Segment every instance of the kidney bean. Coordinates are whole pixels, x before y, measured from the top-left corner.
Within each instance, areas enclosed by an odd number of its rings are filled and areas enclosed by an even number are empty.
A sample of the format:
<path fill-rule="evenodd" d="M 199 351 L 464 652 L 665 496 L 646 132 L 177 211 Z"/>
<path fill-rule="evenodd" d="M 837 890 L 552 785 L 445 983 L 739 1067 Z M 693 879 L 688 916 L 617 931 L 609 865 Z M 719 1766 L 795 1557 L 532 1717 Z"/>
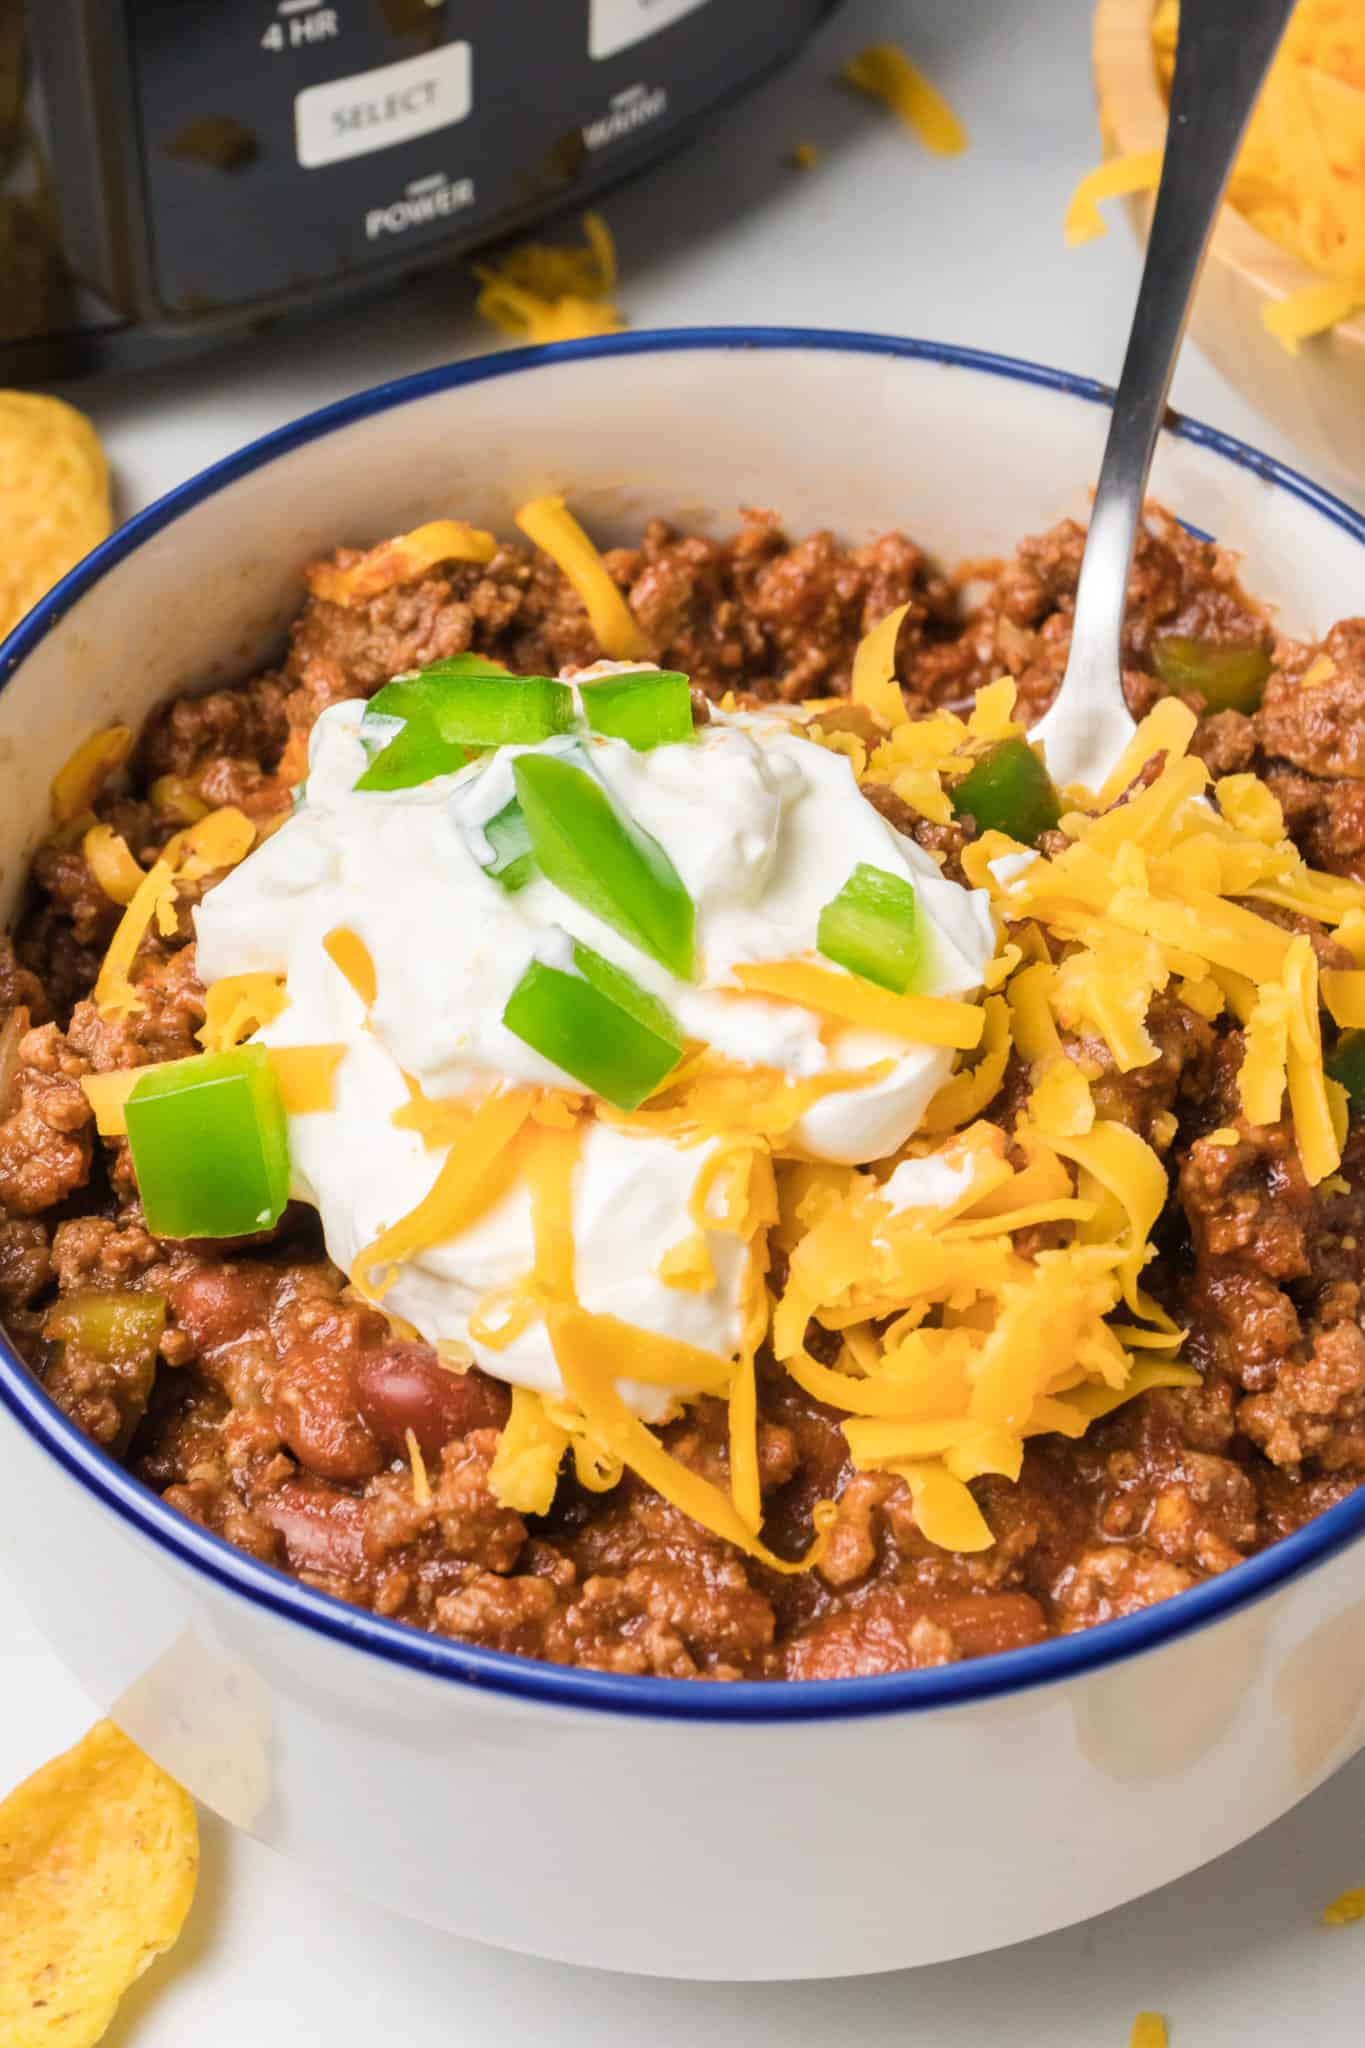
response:
<path fill-rule="evenodd" d="M 406 1431 L 411 1428 L 424 1456 L 436 1457 L 446 1443 L 477 1428 L 501 1427 L 510 1408 L 507 1389 L 473 1367 L 461 1375 L 443 1366 L 431 1348 L 417 1344 L 396 1344 L 363 1355 L 355 1367 L 355 1394 L 360 1413 L 375 1439 L 388 1451 L 399 1454 L 406 1446 Z"/>
<path fill-rule="evenodd" d="M 283 1537 L 290 1569 L 340 1576 L 357 1576 L 364 1570 L 364 1507 L 358 1499 L 330 1488 L 289 1481 L 275 1493 L 258 1502 L 257 1513 Z"/>

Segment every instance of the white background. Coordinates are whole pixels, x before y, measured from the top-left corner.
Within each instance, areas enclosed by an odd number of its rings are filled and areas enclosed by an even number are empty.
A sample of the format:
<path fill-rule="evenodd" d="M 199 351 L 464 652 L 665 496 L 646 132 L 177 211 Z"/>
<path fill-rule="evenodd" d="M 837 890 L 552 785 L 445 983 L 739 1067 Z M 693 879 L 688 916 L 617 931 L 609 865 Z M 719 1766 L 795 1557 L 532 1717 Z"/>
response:
<path fill-rule="evenodd" d="M 566 2048 L 640 2039 L 662 2048 L 828 2048 L 1125 2048 L 1133 2013 L 1148 2004 L 1169 2014 L 1173 2048 L 1357 2048 L 1365 2039 L 1365 1928 L 1325 1932 L 1318 1910 L 1345 1886 L 1365 1883 L 1365 1758 L 1260 1840 L 1165 1892 L 1071 1932 L 981 1959 L 842 1985 L 697 1987 L 610 1977 L 501 1955 L 389 1919 L 318 1888 L 253 1843 L 206 1821 L 202 1888 L 183 1942 L 127 1999 L 108 2048 L 359 2048 L 379 2040 L 489 2048 L 510 2039 Z M 1065 252 L 1059 225 L 1070 186 L 1096 155 L 1086 0 L 851 0 L 796 65 L 662 167 L 604 202 L 621 254 L 621 298 L 635 325 L 765 320 L 878 328 L 999 348 L 1112 379 L 1117 373 L 1138 265 L 1122 221 L 1105 242 Z M 110 376 L 72 389 L 105 433 L 125 514 L 262 430 L 360 386 L 485 347 L 463 272 L 450 269 L 315 327 L 262 339 L 146 379 Z M 0 1584 L 0 1776 L 15 1780 L 84 1730 L 91 1709 L 52 1659 L 8 1588 Z M 830 84 L 841 58 L 884 34 L 895 34 L 953 99 L 972 132 L 971 152 L 948 163 L 929 157 L 875 108 Z M 1291 460 L 1293 452 L 1191 351 L 1177 373 L 1174 402 Z M 819 168 L 798 174 L 784 157 L 802 139 L 825 147 Z M 1028 1884 L 1029 1843 L 1019 1843 L 1019 1883 Z M 780 1899 L 758 1897 L 753 1912 L 781 1911 Z"/>

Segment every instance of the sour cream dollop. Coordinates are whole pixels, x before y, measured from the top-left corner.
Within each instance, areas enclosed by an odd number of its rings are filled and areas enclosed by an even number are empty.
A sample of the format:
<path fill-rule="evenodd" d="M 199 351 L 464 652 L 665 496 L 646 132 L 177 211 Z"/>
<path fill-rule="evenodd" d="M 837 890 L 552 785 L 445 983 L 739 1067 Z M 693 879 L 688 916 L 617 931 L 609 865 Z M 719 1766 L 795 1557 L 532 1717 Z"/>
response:
<path fill-rule="evenodd" d="M 359 731 L 364 705 L 345 701 L 323 713 L 312 733 L 306 797 L 292 818 L 206 897 L 196 913 L 199 971 L 204 982 L 258 970 L 284 978 L 289 1005 L 258 1037 L 268 1045 L 343 1044 L 333 1109 L 289 1120 L 294 1195 L 318 1207 L 330 1256 L 348 1272 L 360 1251 L 425 1197 L 443 1162 L 415 1131 L 394 1127 L 412 1076 L 428 1098 L 456 1096 L 500 1083 L 583 1089 L 502 1025 L 505 1004 L 532 959 L 563 960 L 566 934 L 603 954 L 667 1004 L 687 1039 L 707 1042 L 722 1058 L 803 1079 L 891 1062 L 881 1078 L 818 1099 L 796 1127 L 801 1149 L 818 1159 L 855 1165 L 890 1156 L 912 1136 L 952 1066 L 951 1052 L 896 1041 L 739 991 L 734 966 L 813 954 L 819 913 L 862 861 L 914 883 L 929 948 L 921 993 L 968 998 L 979 989 L 995 943 L 987 895 L 957 885 L 862 797 L 847 758 L 808 740 L 780 715 L 716 715 L 690 742 L 637 753 L 626 742 L 590 733 L 500 752 L 417 788 L 385 793 L 355 791 L 368 757 Z M 658 1263 L 698 1228 L 688 1209 L 716 1141 L 687 1146 L 589 1121 L 574 1176 L 572 1217 L 579 1298 L 587 1309 L 727 1355 L 739 1345 L 744 1247 L 724 1230 L 703 1230 L 716 1281 L 703 1291 L 665 1284 Z M 539 875 L 512 894 L 487 876 L 485 826 L 511 799 L 513 753 L 580 749 L 612 799 L 663 846 L 695 904 L 697 981 L 681 981 Z M 384 1301 L 430 1340 L 461 1342 L 498 1379 L 558 1393 L 560 1378 L 543 1325 L 536 1321 L 501 1350 L 471 1338 L 468 1322 L 480 1302 L 521 1280 L 533 1263 L 529 1196 L 515 1186 L 466 1231 L 402 1264 Z M 322 944 L 338 925 L 356 932 L 374 960 L 377 994 L 368 1012 Z M 648 1419 L 668 1405 L 658 1389 L 623 1384 L 622 1393 Z"/>

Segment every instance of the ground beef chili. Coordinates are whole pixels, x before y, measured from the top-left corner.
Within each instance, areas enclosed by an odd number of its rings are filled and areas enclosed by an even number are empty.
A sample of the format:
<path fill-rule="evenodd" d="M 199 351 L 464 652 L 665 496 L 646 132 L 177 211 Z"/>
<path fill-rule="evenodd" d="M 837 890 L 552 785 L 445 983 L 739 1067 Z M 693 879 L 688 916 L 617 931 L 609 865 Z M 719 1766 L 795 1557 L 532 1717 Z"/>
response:
<path fill-rule="evenodd" d="M 1078 1442 L 1035 1438 L 1017 1485 L 986 1479 L 976 1489 L 999 1540 L 970 1558 L 937 1551 L 922 1538 L 901 1480 L 849 1468 L 837 1419 L 774 1369 L 761 1375 L 759 1457 L 772 1546 L 800 1550 L 816 1499 L 837 1496 L 838 1513 L 819 1569 L 781 1579 L 696 1525 L 629 1475 L 607 1495 L 564 1481 L 551 1516 L 529 1523 L 496 1502 L 486 1480 L 509 1397 L 476 1369 L 460 1377 L 355 1297 L 324 1254 L 312 1213 L 291 1208 L 270 1241 L 214 1245 L 159 1243 L 145 1229 L 123 1143 L 97 1144 L 81 1076 L 191 1054 L 204 1012 L 184 891 L 180 931 L 143 949 L 143 1008 L 121 1023 L 100 1017 L 88 995 L 117 916 L 69 831 L 41 848 L 17 941 L 0 943 L 0 1311 L 56 1403 L 171 1504 L 250 1553 L 350 1602 L 475 1644 L 622 1672 L 721 1678 L 824 1678 L 919 1668 L 1028 1644 L 1143 1608 L 1224 1570 L 1345 1496 L 1365 1473 L 1365 1352 L 1358 1248 L 1365 1239 L 1365 1129 L 1353 1130 L 1340 1176 L 1310 1190 L 1285 1127 L 1247 1132 L 1234 1095 L 1241 1036 L 1164 996 L 1152 1008 L 1159 1060 L 1125 1076 L 1094 1039 L 1067 1044 L 1093 1074 L 1101 1113 L 1165 1135 L 1173 1184 L 1155 1287 L 1185 1324 L 1202 1386 L 1144 1394 Z M 730 541 L 677 533 L 658 520 L 607 562 L 663 664 L 688 672 L 700 698 L 790 699 L 844 695 L 858 638 L 894 606 L 909 606 L 897 650 L 910 708 L 965 705 L 975 688 L 1008 671 L 1031 718 L 1045 709 L 1065 667 L 1083 532 L 1069 521 L 953 581 L 899 533 L 851 550 L 823 532 L 793 543 L 770 515 L 750 514 Z M 144 861 L 186 820 L 185 805 L 234 803 L 262 821 L 290 806 L 313 722 L 327 704 L 367 694 L 395 672 L 471 648 L 542 673 L 599 655 L 582 604 L 546 557 L 509 544 L 485 567 L 451 565 L 350 610 L 309 600 L 278 668 L 239 687 L 177 698 L 149 722 L 127 793 L 97 805 Z M 1195 745 L 1216 771 L 1263 774 L 1313 863 L 1365 880 L 1365 619 L 1338 624 L 1320 648 L 1279 640 L 1216 546 L 1153 514 L 1133 568 L 1124 655 L 1126 692 L 1139 713 L 1158 695 L 1151 648 L 1162 633 L 1264 648 L 1272 664 L 1260 711 L 1206 716 Z M 50 1336 L 65 1305 L 92 1289 L 155 1292 L 168 1304 L 154 1375 Z M 669 1428 L 671 1451 L 724 1481 L 725 1411 L 706 1399 Z M 953 873 L 970 825 L 928 825 L 884 791 L 877 798 Z M 989 1114 L 1010 1122 L 1023 1082 L 1013 1065 Z M 1329 681 L 1302 692 L 1298 681 L 1322 652 L 1335 664 Z M 409 1431 L 425 1461 L 430 1498 L 412 1477 Z"/>

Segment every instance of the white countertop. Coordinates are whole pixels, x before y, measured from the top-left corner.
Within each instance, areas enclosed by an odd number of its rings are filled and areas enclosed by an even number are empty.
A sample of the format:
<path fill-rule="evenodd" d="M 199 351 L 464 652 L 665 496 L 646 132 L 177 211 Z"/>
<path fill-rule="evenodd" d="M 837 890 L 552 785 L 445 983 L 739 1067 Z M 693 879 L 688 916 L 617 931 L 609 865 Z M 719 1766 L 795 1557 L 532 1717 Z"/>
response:
<path fill-rule="evenodd" d="M 1133 2013 L 1147 2005 L 1169 2014 L 1173 2048 L 1360 2048 L 1365 1928 L 1325 1932 L 1317 1913 L 1341 1889 L 1365 1882 L 1365 1757 L 1269 1833 L 1181 1884 L 1075 1930 L 981 1959 L 842 1985 L 700 1987 L 605 1976 L 502 1955 L 399 1922 L 319 1888 L 253 1842 L 206 1821 L 202 1890 L 182 1944 L 127 1999 L 107 2048 L 354 2048 L 380 2038 L 481 2048 L 511 2036 L 567 2048 L 635 2037 L 669 2048 L 710 2038 L 729 2048 L 824 2048 L 832 2038 L 851 2048 L 1125 2048 Z M 973 343 L 1114 379 L 1137 275 L 1137 254 L 1121 219 L 1105 242 L 1066 252 L 1059 229 L 1066 197 L 1098 147 L 1089 87 L 1088 0 L 954 0 L 951 6 L 851 0 L 799 62 L 677 157 L 603 203 L 619 242 L 622 302 L 636 325 L 750 320 L 867 327 Z M 125 513 L 267 428 L 358 387 L 484 347 L 464 274 L 450 270 L 313 328 L 261 339 L 151 378 L 109 377 L 71 388 L 106 435 Z M 0 1783 L 18 1778 L 82 1732 L 92 1713 L 4 1585 L 0 1588 Z M 840 60 L 869 40 L 895 34 L 953 99 L 973 135 L 970 153 L 949 163 L 929 157 L 877 110 L 828 83 Z M 1294 453 L 1191 351 L 1177 372 L 1173 402 L 1292 461 Z M 823 162 L 808 174 L 789 169 L 785 153 L 801 139 L 825 145 Z"/>

